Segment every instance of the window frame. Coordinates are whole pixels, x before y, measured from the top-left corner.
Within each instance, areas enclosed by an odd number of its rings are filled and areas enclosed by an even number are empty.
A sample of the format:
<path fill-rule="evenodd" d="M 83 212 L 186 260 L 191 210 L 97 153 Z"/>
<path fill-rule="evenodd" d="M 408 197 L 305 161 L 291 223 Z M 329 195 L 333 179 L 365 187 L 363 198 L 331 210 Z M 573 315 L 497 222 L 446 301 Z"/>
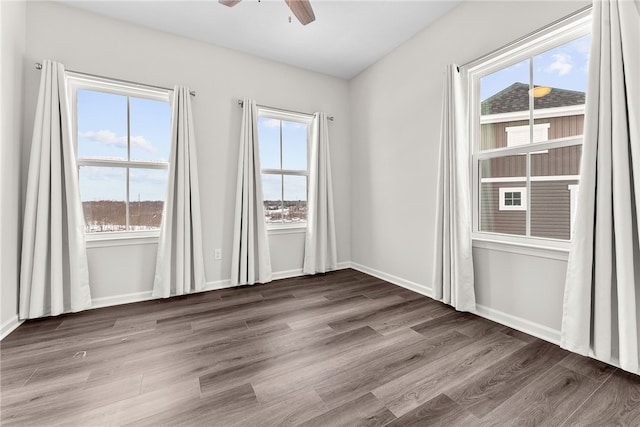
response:
<path fill-rule="evenodd" d="M 266 174 L 279 175 L 282 177 L 281 184 L 281 197 L 284 197 L 284 176 L 305 176 L 307 182 L 306 186 L 307 194 L 307 207 L 308 205 L 309 177 L 311 138 L 313 115 L 276 109 L 271 107 L 267 107 L 257 106 L 258 119 L 263 118 L 267 118 L 285 121 L 303 123 L 307 126 L 307 166 L 305 171 L 300 170 L 264 168 L 261 167 L 261 175 Z M 267 222 L 265 217 L 265 224 L 270 234 L 277 234 L 301 232 L 305 232 L 307 225 L 307 220 L 295 223 L 285 223 L 284 221 L 279 223 Z M 281 133 L 280 140 L 280 163 L 282 166 L 282 146 L 283 142 Z"/>
<path fill-rule="evenodd" d="M 552 24 L 465 66 L 460 68 L 466 78 L 469 103 L 469 133 L 471 144 L 470 162 L 472 193 L 472 241 L 484 243 L 475 246 L 490 248 L 504 248 L 504 245 L 521 248 L 526 247 L 532 248 L 532 253 L 538 255 L 540 250 L 568 252 L 571 241 L 535 236 L 520 236 L 480 230 L 480 195 L 481 181 L 479 164 L 483 160 L 513 155 L 524 155 L 528 157 L 526 175 L 523 180 L 527 189 L 531 187 L 530 159 L 532 155 L 544 152 L 550 149 L 582 144 L 583 135 L 563 138 L 523 145 L 518 145 L 480 151 L 481 125 L 483 121 L 481 113 L 480 84 L 481 78 L 541 53 L 591 33 L 591 9 L 589 8 Z M 567 110 L 584 112 L 584 106 L 560 107 Z M 527 227 L 528 235 L 531 225 L 530 209 L 527 208 Z M 525 204 L 528 208 L 531 203 L 531 192 L 527 190 Z M 537 124 L 533 121 L 534 111 L 531 107 L 528 112 L 530 123 Z M 534 118 L 546 118 L 544 113 Z M 564 254 L 557 258 L 564 259 Z"/>
<path fill-rule="evenodd" d="M 65 76 L 67 84 L 67 98 L 70 104 L 72 130 L 71 136 L 76 158 L 76 164 L 78 172 L 82 166 L 95 167 L 111 167 L 126 168 L 126 227 L 129 227 L 130 216 L 129 212 L 130 196 L 130 169 L 144 169 L 169 170 L 169 159 L 165 162 L 110 159 L 99 159 L 79 158 L 78 153 L 78 90 L 88 90 L 117 95 L 167 102 L 172 110 L 172 90 L 148 87 L 141 85 L 112 80 L 107 78 L 66 71 Z M 84 232 L 84 237 L 90 248 L 96 247 L 146 244 L 156 242 L 160 233 L 160 229 L 153 230 L 133 231 L 129 230 L 102 232 Z M 128 111 L 127 118 L 127 135 L 130 139 L 130 116 Z M 130 156 L 131 144 L 128 140 L 127 149 L 128 156 Z"/>

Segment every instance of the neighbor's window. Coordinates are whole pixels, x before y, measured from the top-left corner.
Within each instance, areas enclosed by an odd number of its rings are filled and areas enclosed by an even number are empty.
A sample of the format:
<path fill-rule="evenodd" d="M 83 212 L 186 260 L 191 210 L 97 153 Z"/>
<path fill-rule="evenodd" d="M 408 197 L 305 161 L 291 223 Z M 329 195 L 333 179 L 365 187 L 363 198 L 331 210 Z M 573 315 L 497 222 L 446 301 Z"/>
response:
<path fill-rule="evenodd" d="M 583 17 L 560 29 L 555 29 L 469 69 L 470 86 L 474 111 L 472 124 L 474 144 L 474 232 L 481 233 L 561 240 L 569 240 L 575 213 L 575 200 L 578 189 L 590 41 L 588 17 Z"/>
<path fill-rule="evenodd" d="M 149 90 L 104 80 L 70 76 L 69 81 L 70 98 L 73 106 L 73 118 L 79 173 L 79 183 L 86 233 L 151 231 L 159 229 L 166 193 L 170 144 L 170 131 L 171 109 L 168 91 Z"/>
<path fill-rule="evenodd" d="M 501 187 L 499 190 L 500 210 L 526 210 L 526 204 L 527 200 L 526 195 L 526 187 Z"/>
<path fill-rule="evenodd" d="M 268 109 L 259 108 L 258 135 L 261 167 L 265 217 L 267 223 L 273 225 L 299 225 L 306 224 L 307 214 L 308 160 L 309 130 L 311 117 Z"/>

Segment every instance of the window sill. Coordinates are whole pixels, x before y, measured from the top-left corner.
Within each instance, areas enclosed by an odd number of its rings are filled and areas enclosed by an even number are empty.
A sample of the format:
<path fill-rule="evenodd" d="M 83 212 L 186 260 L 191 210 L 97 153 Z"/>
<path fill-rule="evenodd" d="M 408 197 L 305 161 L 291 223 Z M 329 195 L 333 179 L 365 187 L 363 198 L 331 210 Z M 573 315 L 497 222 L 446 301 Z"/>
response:
<path fill-rule="evenodd" d="M 95 233 L 85 234 L 85 240 L 87 249 L 106 247 L 128 246 L 135 245 L 141 245 L 158 244 L 159 232 L 115 232 L 113 233 Z"/>
<path fill-rule="evenodd" d="M 267 225 L 267 231 L 269 235 L 292 234 L 306 233 L 306 229 L 307 225 L 305 222 L 304 224 L 284 225 L 286 224 L 278 225 Z"/>
<path fill-rule="evenodd" d="M 510 236 L 498 236 L 482 233 L 475 233 L 472 237 L 472 247 L 476 248 L 538 257 L 566 261 L 568 260 L 570 243 L 565 241 L 541 239 L 521 238 Z"/>

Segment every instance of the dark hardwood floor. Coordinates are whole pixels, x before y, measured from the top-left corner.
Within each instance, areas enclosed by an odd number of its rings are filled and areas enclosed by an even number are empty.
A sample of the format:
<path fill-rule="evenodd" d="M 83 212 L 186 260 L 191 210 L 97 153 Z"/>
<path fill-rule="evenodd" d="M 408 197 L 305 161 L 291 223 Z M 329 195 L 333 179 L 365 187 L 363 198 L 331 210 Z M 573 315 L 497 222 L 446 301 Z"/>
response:
<path fill-rule="evenodd" d="M 0 343 L 1 425 L 64 426 L 138 425 L 249 426 L 303 425 L 308 426 L 460 426 L 548 425 L 553 426 L 615 425 L 640 426 L 640 378 L 605 364 L 567 352 L 551 344 L 474 315 L 457 312 L 443 304 L 351 269 L 323 275 L 282 280 L 263 285 L 222 290 L 163 300 L 157 300 L 26 322 Z"/>

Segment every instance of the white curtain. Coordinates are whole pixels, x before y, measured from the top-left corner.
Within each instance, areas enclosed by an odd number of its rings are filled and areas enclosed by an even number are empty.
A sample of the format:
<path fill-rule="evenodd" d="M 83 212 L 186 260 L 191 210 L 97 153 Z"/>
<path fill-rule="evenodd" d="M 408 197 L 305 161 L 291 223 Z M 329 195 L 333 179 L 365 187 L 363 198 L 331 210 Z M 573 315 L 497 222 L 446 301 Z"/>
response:
<path fill-rule="evenodd" d="M 186 87 L 175 86 L 172 103 L 170 164 L 167 189 L 158 248 L 153 290 L 153 296 L 165 298 L 174 295 L 180 295 L 205 289 L 205 281 L 197 165 L 197 157 L 192 112 L 190 90 Z"/>
<path fill-rule="evenodd" d="M 40 87 L 37 104 L 29 166 L 23 232 L 20 285 L 20 318 L 24 319 L 59 314 L 70 311 L 75 312 L 91 307 L 91 302 L 87 256 L 84 238 L 84 220 L 80 198 L 75 151 L 71 138 L 71 126 L 67 96 L 64 65 L 47 60 L 42 63 Z"/>
<path fill-rule="evenodd" d="M 467 130 L 467 104 L 460 73 L 455 65 L 448 65 L 446 69 L 441 124 L 438 177 L 436 195 L 436 223 L 434 253 L 433 290 L 434 298 L 452 306 L 459 311 L 475 311 L 475 299 L 471 233 L 471 185 L 469 176 L 470 160 L 469 154 L 470 150 Z"/>
<path fill-rule="evenodd" d="M 315 113 L 312 125 L 312 138 L 310 156 L 307 224 L 303 270 L 305 274 L 323 273 L 337 269 L 337 257 L 335 229 L 333 196 L 331 174 L 328 127 L 328 121 L 325 113 Z"/>
<path fill-rule="evenodd" d="M 561 347 L 608 362 L 618 361 L 621 367 L 630 372 L 639 373 L 640 295 L 640 123 L 640 3 L 636 1 L 598 0 L 593 4 L 593 25 L 583 149 L 577 210 L 566 278 L 561 339 Z"/>
<path fill-rule="evenodd" d="M 244 99 L 239 153 L 237 187 L 231 272 L 231 282 L 232 286 L 268 282 L 272 280 L 272 274 L 269 247 L 264 212 L 257 127 L 257 109 L 255 101 L 250 99 Z"/>

